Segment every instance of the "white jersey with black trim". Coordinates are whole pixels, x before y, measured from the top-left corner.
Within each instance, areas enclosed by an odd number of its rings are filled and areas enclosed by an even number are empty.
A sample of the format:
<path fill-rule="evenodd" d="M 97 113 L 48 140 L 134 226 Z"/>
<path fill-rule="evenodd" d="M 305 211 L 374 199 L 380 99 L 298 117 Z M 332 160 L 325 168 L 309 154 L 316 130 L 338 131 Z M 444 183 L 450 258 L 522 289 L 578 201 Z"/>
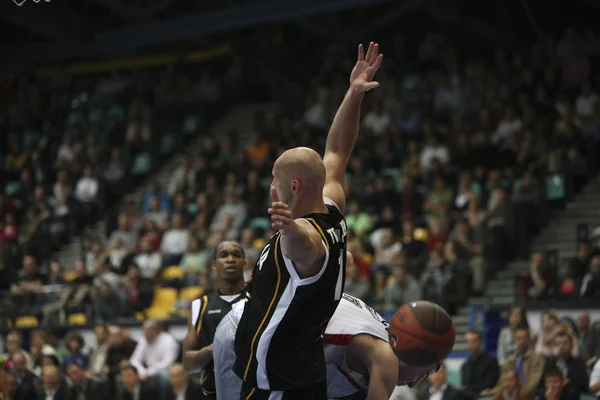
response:
<path fill-rule="evenodd" d="M 389 341 L 387 329 L 388 323 L 374 310 L 360 299 L 344 293 L 340 302 L 333 316 L 327 326 L 323 340 L 327 371 L 328 396 L 337 398 L 348 396 L 359 391 L 368 390 L 368 382 L 367 378 L 349 369 L 346 362 L 347 347 L 353 337 L 360 334 L 367 334 L 387 342 Z"/>

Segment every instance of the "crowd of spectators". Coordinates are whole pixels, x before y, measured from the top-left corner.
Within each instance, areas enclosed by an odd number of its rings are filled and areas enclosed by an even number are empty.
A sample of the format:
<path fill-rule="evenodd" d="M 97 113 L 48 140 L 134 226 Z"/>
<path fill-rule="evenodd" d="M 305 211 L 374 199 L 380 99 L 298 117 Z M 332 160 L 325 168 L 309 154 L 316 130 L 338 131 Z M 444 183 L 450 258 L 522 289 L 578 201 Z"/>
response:
<path fill-rule="evenodd" d="M 313 81 L 308 99 L 298 95 L 298 87 L 282 85 L 277 105 L 256 114 L 253 132 L 235 132 L 219 137 L 204 132 L 200 150 L 179 155 L 180 161 L 166 188 L 151 180 L 142 198 L 118 202 L 118 213 L 105 215 L 106 236 L 93 238 L 73 267 L 51 259 L 49 254 L 107 211 L 105 201 L 115 202 L 132 187 L 148 159 L 139 156 L 164 148 L 165 126 L 156 125 L 157 103 L 202 101 L 215 104 L 221 96 L 221 87 L 205 74 L 194 87 L 186 77 L 177 80 L 167 71 L 155 91 L 149 90 L 149 82 L 116 74 L 99 82 L 92 98 L 67 96 L 68 79 L 57 80 L 46 89 L 55 94 L 40 108 L 45 93 L 30 80 L 2 87 L 15 98 L 6 129 L 20 129 L 11 139 L 11 151 L 1 156 L 10 182 L 0 200 L 3 283 L 10 283 L 11 314 L 5 319 L 16 324 L 17 315 L 29 314 L 46 327 L 66 324 L 72 315 L 83 315 L 83 323 L 96 323 L 96 344 L 87 348 L 75 332 L 62 343 L 55 331 L 31 333 L 31 351 L 23 352 L 20 332 L 12 331 L 6 364 L 10 388 L 26 392 L 84 390 L 101 376 L 110 378 L 102 390 L 115 391 L 124 399 L 169 395 L 168 366 L 178 359 L 174 352 L 160 372 L 146 370 L 137 349 L 144 348 L 150 361 L 158 340 L 174 350 L 173 339 L 154 321 L 147 322 L 137 347 L 116 323 L 125 318 L 185 315 L 186 298 L 171 294 L 193 287 L 195 295 L 212 290 L 211 251 L 222 239 L 240 240 L 249 259 L 247 278 L 265 240 L 273 234 L 265 215 L 272 162 L 284 149 L 298 145 L 323 149 L 327 128 L 344 92 L 345 83 Z M 488 278 L 512 259 L 529 257 L 529 242 L 558 208 L 563 205 L 597 168 L 600 139 L 600 111 L 596 70 L 598 40 L 590 33 L 580 37 L 570 30 L 561 41 L 541 40 L 528 55 L 496 52 L 488 63 L 475 58 L 433 32 L 426 35 L 414 57 L 405 53 L 401 35 L 395 35 L 378 78 L 383 85 L 366 98 L 360 135 L 347 172 L 349 247 L 353 260 L 348 266 L 345 291 L 361 298 L 384 314 L 413 299 L 431 299 L 452 312 L 471 295 L 482 295 Z M 579 392 L 590 391 L 587 381 L 568 379 L 569 354 L 580 354 L 575 332 L 585 338 L 583 327 L 547 337 L 545 328 L 530 347 L 530 332 L 510 322 L 494 379 L 470 383 L 482 369 L 468 363 L 479 361 L 481 334 L 469 331 L 467 341 L 472 355 L 463 371 L 462 393 L 492 393 L 501 370 L 500 392 L 520 383 L 535 391 L 550 386 L 557 373 Z M 574 291 L 584 296 L 598 296 L 597 257 L 583 256 L 572 262 Z M 524 278 L 522 294 L 549 293 L 550 286 L 568 292 L 569 278 L 546 283 L 540 255 L 535 253 L 529 278 Z M 178 388 L 189 386 L 177 363 L 170 370 L 171 383 Z M 443 367 L 429 382 L 437 392 L 446 380 Z M 599 351 L 587 349 L 582 362 L 587 373 Z M 327 61 L 318 76 L 335 76 L 338 67 Z M 43 307 L 29 307 L 51 285 L 59 289 L 45 294 Z M 157 313 L 154 306 L 169 297 L 167 313 Z M 242 74 L 235 67 L 225 75 L 230 83 Z M 38 127 L 26 122 L 33 114 L 42 122 Z M 86 114 L 75 112 L 85 102 Z M 161 389 L 153 392 L 141 381 Z M 104 363 L 96 358 L 106 352 Z"/>

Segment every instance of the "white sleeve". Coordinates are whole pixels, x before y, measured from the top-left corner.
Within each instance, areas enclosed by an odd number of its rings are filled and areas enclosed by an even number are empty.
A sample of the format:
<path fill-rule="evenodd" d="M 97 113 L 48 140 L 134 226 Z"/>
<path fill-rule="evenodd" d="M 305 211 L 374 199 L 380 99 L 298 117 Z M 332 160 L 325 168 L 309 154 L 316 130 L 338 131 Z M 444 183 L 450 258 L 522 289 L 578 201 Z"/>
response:
<path fill-rule="evenodd" d="M 335 207 L 341 214 L 341 211 L 338 205 L 331 199 L 327 197 L 323 197 L 323 200 L 326 205 L 329 205 Z"/>
<path fill-rule="evenodd" d="M 591 372 L 590 376 L 589 385 L 590 383 L 590 388 L 595 385 L 599 383 L 600 383 L 600 361 L 597 361 L 594 366 Z M 596 396 L 600 396 L 600 391 L 596 392 Z"/>
<path fill-rule="evenodd" d="M 147 345 L 144 337 L 140 338 L 132 355 L 130 359 L 130 363 L 138 370 L 138 373 L 146 373 L 146 369 L 143 365 L 143 354 L 145 353 Z"/>

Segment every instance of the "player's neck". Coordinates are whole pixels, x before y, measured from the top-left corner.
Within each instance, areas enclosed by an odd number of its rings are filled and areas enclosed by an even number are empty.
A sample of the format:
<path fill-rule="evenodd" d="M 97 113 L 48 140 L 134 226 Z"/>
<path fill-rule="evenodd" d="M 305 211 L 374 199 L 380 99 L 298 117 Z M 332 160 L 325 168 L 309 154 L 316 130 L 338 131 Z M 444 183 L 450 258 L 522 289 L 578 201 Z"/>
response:
<path fill-rule="evenodd" d="M 218 288 L 219 292 L 224 295 L 234 295 L 239 293 L 243 291 L 245 287 L 245 282 L 242 280 L 234 282 L 231 283 L 225 282 L 221 283 Z"/>
<path fill-rule="evenodd" d="M 308 200 L 306 196 L 303 198 L 296 198 L 294 202 L 291 206 L 291 210 L 293 218 L 299 218 L 309 214 L 318 213 L 327 213 L 328 209 L 324 203 L 322 198 L 311 200 L 313 201 Z"/>

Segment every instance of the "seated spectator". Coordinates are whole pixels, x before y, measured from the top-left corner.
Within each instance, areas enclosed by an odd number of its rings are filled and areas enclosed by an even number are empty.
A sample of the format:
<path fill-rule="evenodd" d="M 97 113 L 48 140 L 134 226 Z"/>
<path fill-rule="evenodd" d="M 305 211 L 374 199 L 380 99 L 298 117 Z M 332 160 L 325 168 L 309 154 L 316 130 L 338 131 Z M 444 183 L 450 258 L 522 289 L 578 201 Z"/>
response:
<path fill-rule="evenodd" d="M 123 279 L 123 285 L 122 289 L 125 295 L 125 306 L 124 315 L 133 315 L 134 312 L 141 312 L 150 306 L 153 298 L 154 292 L 153 284 L 152 280 L 142 277 L 139 267 L 134 262 L 128 266 L 127 272 Z"/>
<path fill-rule="evenodd" d="M 68 398 L 68 388 L 64 379 L 58 367 L 53 365 L 48 365 L 43 367 L 41 376 L 42 384 L 38 389 L 38 398 L 48 400 L 63 400 Z"/>
<path fill-rule="evenodd" d="M 577 298 L 580 292 L 581 278 L 577 278 L 576 268 L 576 264 L 574 260 L 570 260 L 562 266 L 562 279 L 557 289 L 557 298 L 562 299 Z"/>
<path fill-rule="evenodd" d="M 66 337 L 65 341 L 67 348 L 71 353 L 64 357 L 63 364 L 66 367 L 71 363 L 75 362 L 85 369 L 89 366 L 89 356 L 83 353 L 83 351 L 85 344 L 83 337 L 77 332 L 69 332 Z"/>
<path fill-rule="evenodd" d="M 427 383 L 420 385 L 417 395 L 417 400 L 433 400 L 437 399 L 452 400 L 460 400 L 464 399 L 464 395 L 458 390 L 447 382 L 447 373 L 445 365 L 442 363 L 439 369 L 431 374 L 427 379 Z"/>
<path fill-rule="evenodd" d="M 465 335 L 465 340 L 469 354 L 469 357 L 461 367 L 461 386 L 457 388 L 461 390 L 466 394 L 473 399 L 478 398 L 483 391 L 495 388 L 500 376 L 500 369 L 496 359 L 483 351 L 483 343 L 481 333 L 475 330 L 469 330 Z"/>
<path fill-rule="evenodd" d="M 537 299 L 541 299 L 546 298 L 554 293 L 554 286 L 556 283 L 556 274 L 547 266 L 544 253 L 540 252 L 533 252 L 531 259 L 529 273 L 522 278 L 522 282 L 517 290 L 517 294 L 528 298 Z"/>
<path fill-rule="evenodd" d="M 23 347 L 23 337 L 21 332 L 17 330 L 13 330 L 6 335 L 6 348 L 7 352 L 2 358 L 4 361 L 4 367 L 7 371 L 11 371 L 13 368 L 13 359 L 15 355 L 20 354 L 25 358 L 27 367 L 31 367 L 32 362 L 30 357 L 27 351 Z"/>
<path fill-rule="evenodd" d="M 123 315 L 123 302 L 122 295 L 114 288 L 105 281 L 101 281 L 94 292 L 93 300 L 95 323 L 107 323 L 115 320 Z"/>
<path fill-rule="evenodd" d="M 29 399 L 34 400 L 35 396 L 36 390 L 40 383 L 39 378 L 32 370 L 28 368 L 26 358 L 20 353 L 15 353 L 12 357 L 12 363 L 10 371 L 15 377 L 20 389 L 20 394 L 23 395 L 23 399 Z M 17 398 L 13 399 L 17 400 Z"/>
<path fill-rule="evenodd" d="M 159 387 L 160 391 L 164 393 L 168 384 L 168 369 L 177 359 L 180 351 L 179 346 L 173 337 L 168 333 L 164 331 L 160 323 L 154 320 L 146 320 L 143 326 L 143 335 L 137 345 L 130 359 L 130 363 L 138 369 L 140 381 L 146 381 L 149 377 Z"/>
<path fill-rule="evenodd" d="M 580 399 L 581 392 L 576 385 L 571 385 L 570 382 L 565 379 L 559 369 L 555 368 L 549 368 L 544 375 L 545 387 L 544 400 L 563 400 Z"/>
<path fill-rule="evenodd" d="M 140 237 L 144 238 L 150 241 L 152 250 L 155 251 L 159 251 L 161 243 L 162 237 L 162 233 L 157 225 L 154 221 L 150 219 L 146 219 L 143 223 L 143 227 L 141 231 Z"/>
<path fill-rule="evenodd" d="M 37 260 L 32 256 L 27 255 L 23 259 L 23 268 L 17 281 L 11 285 L 11 293 L 14 295 L 23 295 L 35 293 L 40 291 L 43 285 L 47 283 L 48 278 L 39 272 Z"/>
<path fill-rule="evenodd" d="M 107 248 L 108 261 L 112 270 L 119 272 L 122 270 L 122 265 L 124 261 L 129 253 L 128 249 L 126 249 L 121 238 L 117 238 L 112 247 Z"/>
<path fill-rule="evenodd" d="M 189 240 L 188 249 L 184 254 L 179 264 L 185 274 L 185 281 L 191 286 L 196 284 L 198 276 L 204 268 L 206 270 L 209 260 L 209 255 L 201 250 L 198 239 L 193 236 L 191 236 Z"/>
<path fill-rule="evenodd" d="M 151 243 L 148 238 L 145 237 L 140 240 L 140 246 L 139 253 L 134 257 L 134 261 L 139 268 L 142 278 L 153 279 L 157 277 L 163 262 L 160 253 L 156 251 L 153 251 Z"/>
<path fill-rule="evenodd" d="M 237 237 L 241 231 L 243 223 L 246 220 L 247 210 L 245 203 L 241 202 L 235 193 L 230 193 L 226 196 L 225 203 L 218 208 L 214 216 L 210 226 L 210 231 L 214 233 L 217 232 L 224 232 L 226 239 L 233 239 Z"/>
<path fill-rule="evenodd" d="M 144 216 L 146 220 L 151 220 L 157 225 L 159 229 L 163 230 L 168 228 L 168 213 L 167 209 L 161 208 L 161 205 L 158 196 L 152 195 L 154 196 L 150 196 L 149 201 L 148 211 L 145 211 Z"/>
<path fill-rule="evenodd" d="M 351 201 L 348 206 L 348 209 L 346 219 L 347 223 L 347 227 L 353 231 L 357 236 L 362 237 L 366 233 L 370 231 L 373 227 L 373 221 L 370 215 L 366 212 L 360 209 L 359 205 L 357 201 Z"/>
<path fill-rule="evenodd" d="M 104 375 L 104 369 L 106 364 L 109 346 L 108 337 L 108 326 L 104 324 L 97 324 L 94 329 L 96 344 L 90 354 L 89 368 L 88 372 L 91 376 L 96 377 Z"/>
<path fill-rule="evenodd" d="M 170 198 L 174 198 L 178 192 L 183 192 L 187 197 L 191 197 L 194 195 L 195 189 L 196 171 L 191 162 L 189 156 L 185 155 L 182 157 L 181 164 L 176 169 L 170 179 L 167 191 Z"/>
<path fill-rule="evenodd" d="M 81 208 L 79 213 L 85 222 L 90 222 L 97 207 L 99 201 L 100 187 L 99 181 L 95 176 L 92 167 L 88 165 L 84 168 L 82 177 L 80 178 L 75 187 L 74 196 L 78 201 Z"/>
<path fill-rule="evenodd" d="M 114 248 L 116 244 L 119 239 L 121 241 L 126 250 L 134 252 L 138 238 L 136 232 L 132 228 L 128 218 L 126 214 L 123 213 L 118 216 L 118 228 L 112 232 L 107 242 L 107 246 L 109 249 Z"/>
<path fill-rule="evenodd" d="M 166 191 L 161 187 L 160 187 L 156 181 L 152 181 L 147 184 L 147 189 L 142 200 L 142 211 L 147 214 L 153 211 L 158 212 L 162 211 L 166 212 L 169 208 L 169 199 Z M 153 205 L 153 201 L 155 204 Z"/>
<path fill-rule="evenodd" d="M 94 274 L 94 270 L 96 261 L 104 262 L 106 258 L 103 247 L 102 243 L 99 239 L 94 239 L 91 243 L 89 249 L 86 254 L 85 258 L 86 262 L 86 270 L 89 275 Z"/>
<path fill-rule="evenodd" d="M 600 397 L 600 362 L 596 362 L 593 366 L 593 367 L 590 374 L 590 385 L 589 390 L 597 396 L 595 397 Z"/>
<path fill-rule="evenodd" d="M 544 372 L 545 364 L 544 359 L 529 348 L 530 337 L 528 328 L 519 327 L 514 331 L 515 353 L 507 358 L 502 367 L 516 370 L 520 381 L 529 391 L 534 392 L 540 383 Z"/>
<path fill-rule="evenodd" d="M 557 335 L 562 332 L 569 332 L 566 328 L 560 321 L 555 313 L 549 311 L 542 313 L 542 331 L 538 336 L 535 347 L 535 352 L 540 355 L 546 358 L 553 356 L 556 349 L 554 341 Z M 573 356 L 578 356 L 579 350 L 577 346 L 571 346 L 571 351 Z M 576 337 L 570 332 L 574 344 L 576 341 Z"/>
<path fill-rule="evenodd" d="M 157 400 L 161 399 L 160 393 L 158 393 L 151 383 L 142 378 L 138 373 L 138 368 L 130 364 L 126 364 L 120 368 L 120 375 L 122 386 L 122 390 L 118 391 L 117 400 Z"/>
<path fill-rule="evenodd" d="M 247 260 L 247 264 L 249 268 L 253 268 L 260 255 L 261 249 L 255 245 L 256 237 L 256 233 L 254 229 L 250 228 L 245 228 L 242 232 L 240 242 L 243 248 L 246 255 Z"/>
<path fill-rule="evenodd" d="M 583 278 L 588 271 L 588 267 L 590 263 L 591 259 L 593 255 L 593 249 L 591 241 L 587 240 L 588 241 L 580 241 L 577 245 L 577 251 L 576 256 L 572 259 L 572 264 L 574 271 L 575 277 L 579 278 Z"/>
<path fill-rule="evenodd" d="M 173 205 L 171 211 L 171 219 L 174 214 L 178 214 L 182 217 L 183 225 L 189 225 L 192 219 L 191 215 L 187 209 L 187 205 L 186 201 L 187 201 L 185 194 L 181 192 L 175 194 L 173 201 Z"/>
<path fill-rule="evenodd" d="M 0 370 L 0 396 L 3 396 L 9 400 L 37 400 L 35 390 L 32 392 L 27 392 L 23 385 L 19 383 L 17 376 L 11 372 L 5 374 L 6 378 L 5 386 L 3 386 L 2 382 L 2 376 L 5 372 L 2 370 Z"/>
<path fill-rule="evenodd" d="M 493 400 L 504 400 L 508 399 L 515 400 L 533 400 L 534 396 L 533 392 L 525 386 L 522 385 L 519 379 L 517 371 L 512 368 L 503 368 L 501 378 L 501 383 L 493 392 Z"/>
<path fill-rule="evenodd" d="M 424 204 L 424 210 L 430 218 L 433 217 L 442 217 L 448 214 L 453 200 L 453 194 L 451 190 L 446 187 L 446 183 L 444 178 L 440 176 L 435 177 L 433 189 L 426 196 Z"/>
<path fill-rule="evenodd" d="M 589 272 L 585 275 L 581 284 L 581 291 L 580 293 L 582 298 L 592 298 L 596 299 L 600 298 L 600 255 L 595 255 L 591 260 L 589 266 Z"/>
<path fill-rule="evenodd" d="M 104 400 L 109 398 L 109 394 L 108 387 L 105 382 L 101 382 L 93 378 L 86 376 L 86 367 L 78 360 L 75 359 L 65 363 L 65 367 L 66 373 L 72 385 L 69 389 L 68 399 L 78 399 L 83 397 L 87 400 Z"/>
<path fill-rule="evenodd" d="M 377 312 L 382 313 L 385 308 L 385 291 L 390 274 L 389 268 L 385 264 L 381 264 L 372 268 L 372 272 L 370 284 L 371 289 L 367 296 L 367 301 Z"/>
<path fill-rule="evenodd" d="M 366 298 L 370 290 L 370 285 L 368 279 L 360 275 L 360 271 L 354 262 L 354 258 L 351 252 L 347 250 L 346 255 L 346 276 L 344 292 L 361 299 Z"/>
<path fill-rule="evenodd" d="M 168 229 L 163 236 L 161 243 L 162 261 L 163 266 L 169 266 L 178 264 L 187 248 L 189 239 L 189 230 L 184 227 L 182 215 L 174 214 L 172 218 L 172 224 L 171 229 Z"/>
<path fill-rule="evenodd" d="M 94 271 L 95 270 L 93 281 L 93 286 L 97 288 L 103 284 L 107 284 L 111 290 L 115 291 L 119 288 L 121 281 L 121 277 L 117 274 L 111 271 L 109 265 L 105 262 L 98 260 L 95 263 Z"/>
<path fill-rule="evenodd" d="M 442 249 L 448 239 L 448 233 L 445 228 L 444 223 L 440 218 L 435 217 L 429 220 L 429 226 L 430 230 L 429 234 L 427 238 L 427 247 L 429 251 L 436 249 Z"/>
<path fill-rule="evenodd" d="M 556 349 L 556 356 L 552 357 L 547 361 L 546 366 L 547 370 L 555 368 L 562 374 L 562 378 L 568 381 L 568 385 L 574 386 L 580 392 L 587 392 L 589 384 L 587 369 L 585 362 L 579 357 L 573 356 L 572 352 L 574 345 L 573 338 L 567 332 L 561 331 L 554 337 L 554 345 Z"/>
<path fill-rule="evenodd" d="M 131 338 L 128 332 L 121 327 L 116 325 L 109 325 L 108 330 L 108 346 L 106 362 L 104 370 L 111 380 L 119 373 L 121 364 L 128 361 L 136 348 L 137 342 L 132 339 Z"/>
<path fill-rule="evenodd" d="M 197 383 L 193 380 L 189 378 L 188 374 L 185 371 L 182 364 L 176 363 L 169 368 L 169 379 L 171 387 L 166 396 L 166 400 L 195 400 L 203 398 L 202 386 Z"/>
<path fill-rule="evenodd" d="M 418 300 L 422 298 L 422 289 L 418 280 L 409 274 L 406 269 L 406 257 L 399 257 L 396 263 L 392 264 L 392 275 L 386 286 L 385 293 L 385 303 L 387 309 L 397 309 L 409 302 Z"/>
<path fill-rule="evenodd" d="M 454 272 L 446 259 L 444 258 L 442 249 L 435 249 L 430 252 L 430 259 L 421 278 L 421 284 L 426 298 L 431 298 L 435 302 L 446 309 L 450 306 L 448 298 L 451 294 L 455 294 L 453 285 L 454 279 Z"/>
<path fill-rule="evenodd" d="M 517 305 L 512 305 L 508 313 L 507 320 L 507 325 L 501 329 L 498 341 L 497 353 L 498 363 L 502 366 L 507 358 L 514 354 L 515 350 L 514 333 L 518 328 L 523 327 L 527 328 L 528 326 L 523 306 Z"/>

